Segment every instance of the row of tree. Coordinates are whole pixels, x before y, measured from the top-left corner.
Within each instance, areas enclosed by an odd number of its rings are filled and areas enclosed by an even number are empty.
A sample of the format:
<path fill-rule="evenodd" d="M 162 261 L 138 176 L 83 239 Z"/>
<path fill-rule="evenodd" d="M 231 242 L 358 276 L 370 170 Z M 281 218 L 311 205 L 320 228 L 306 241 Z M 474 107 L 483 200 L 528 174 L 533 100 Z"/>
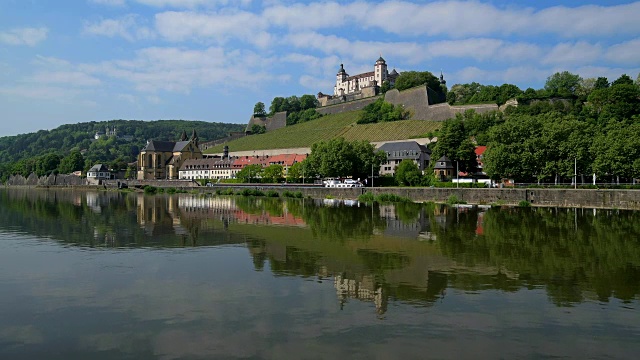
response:
<path fill-rule="evenodd" d="M 287 125 L 292 125 L 316 119 L 323 116 L 315 110 L 319 104 L 317 100 L 313 95 L 306 94 L 299 97 L 295 96 L 283 97 L 276 97 L 273 99 L 269 108 L 269 113 L 266 112 L 265 104 L 261 102 L 256 103 L 253 110 L 254 116 L 259 117 L 273 116 L 276 112 L 287 112 Z M 254 132 L 252 128 L 252 133 L 260 133 L 258 128 Z"/>

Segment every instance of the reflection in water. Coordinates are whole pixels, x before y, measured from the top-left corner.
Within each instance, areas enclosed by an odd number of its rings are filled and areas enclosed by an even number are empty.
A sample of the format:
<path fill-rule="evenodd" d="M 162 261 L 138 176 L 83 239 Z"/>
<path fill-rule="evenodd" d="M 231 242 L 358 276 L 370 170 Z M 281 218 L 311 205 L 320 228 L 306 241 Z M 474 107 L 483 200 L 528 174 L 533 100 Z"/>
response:
<path fill-rule="evenodd" d="M 383 319 L 401 327 L 413 323 L 416 312 L 427 311 L 432 322 L 408 329 L 424 337 L 438 338 L 427 325 L 444 334 L 450 328 L 463 332 L 482 326 L 464 322 L 505 311 L 519 314 L 531 328 L 522 330 L 522 320 L 507 331 L 527 339 L 539 327 L 551 327 L 559 331 L 581 331 L 584 338 L 594 338 L 594 331 L 615 332 L 624 349 L 634 350 L 625 341 L 640 329 L 627 320 L 636 316 L 640 290 L 640 213 L 630 211 L 544 208 L 539 209 L 456 207 L 432 204 L 366 205 L 352 202 L 294 199 L 227 197 L 186 194 L 158 196 L 104 192 L 0 190 L 0 238 L 5 261 L 0 282 L 5 294 L 23 294 L 19 305 L 8 296 L 0 297 L 0 305 L 31 311 L 50 309 L 40 315 L 60 322 L 54 315 L 67 308 L 89 318 L 97 298 L 105 298 L 104 319 L 128 318 L 128 311 L 140 318 L 139 331 L 143 332 L 186 321 L 193 326 L 203 317 L 239 331 L 256 328 L 224 314 L 232 309 L 235 317 L 250 322 L 272 316 L 283 326 L 318 322 L 327 317 L 357 316 L 359 322 Z M 0 349 L 9 343 L 1 341 L 8 334 L 19 343 L 45 343 L 53 336 L 0 309 L 0 316 L 11 318 L 0 331 Z M 8 241 L 19 235 L 45 241 L 46 246 L 64 250 L 33 261 L 12 262 L 11 252 L 31 254 L 30 250 Z M 558 318 L 539 319 L 541 309 L 549 313 L 569 307 L 585 314 L 594 330 L 558 329 Z M 240 353 L 218 344 L 215 351 L 202 350 L 199 355 L 277 357 L 255 352 Z M 279 344 L 273 322 L 262 323 L 261 336 Z M 537 348 L 536 355 L 582 355 L 578 346 L 571 352 L 560 353 Z M 121 346 L 126 336 L 92 334 L 92 341 L 108 338 Z M 601 324 L 588 309 L 596 303 L 607 321 Z M 88 279 L 65 269 L 69 266 L 86 271 Z M 159 341 L 167 353 L 173 352 L 167 341 Z M 621 354 L 600 344 L 603 353 Z M 46 275 L 58 268 L 57 279 Z M 447 316 L 457 317 L 457 323 L 450 323 Z M 247 331 L 245 341 L 256 338 Z M 221 316 L 208 313 L 219 308 Z M 479 321 L 489 328 L 500 326 Z M 192 357 L 179 352 L 173 357 Z M 57 298 L 65 305 L 50 303 Z M 51 269 L 39 268 L 49 262 Z M 516 355 L 530 354 L 513 350 Z"/>

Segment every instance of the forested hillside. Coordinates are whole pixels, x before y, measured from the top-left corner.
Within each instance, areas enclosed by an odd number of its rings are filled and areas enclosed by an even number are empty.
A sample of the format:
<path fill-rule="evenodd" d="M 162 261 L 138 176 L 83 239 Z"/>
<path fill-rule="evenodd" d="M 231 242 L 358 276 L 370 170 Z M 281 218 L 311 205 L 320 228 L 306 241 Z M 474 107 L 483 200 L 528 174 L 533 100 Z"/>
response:
<path fill-rule="evenodd" d="M 5 179 L 11 174 L 21 174 L 27 177 L 32 171 L 42 176 L 54 172 L 68 173 L 77 170 L 84 170 L 96 163 L 108 163 L 112 168 L 125 169 L 127 163 L 135 161 L 140 149 L 144 147 L 147 140 L 158 140 L 177 141 L 184 130 L 189 137 L 195 129 L 201 142 L 222 138 L 232 131 L 242 131 L 246 125 L 239 124 L 217 123 L 198 121 L 170 120 L 148 121 L 126 120 L 114 120 L 101 122 L 89 122 L 64 125 L 52 130 L 6 137 L 0 137 L 0 178 Z M 115 127 L 118 136 L 103 136 L 97 141 L 94 137 L 97 132 L 103 134 Z"/>
<path fill-rule="evenodd" d="M 529 89 L 515 96 L 520 104 L 516 107 L 508 106 L 504 113 L 478 114 L 470 112 L 444 122 L 433 150 L 432 159 L 445 155 L 457 163 L 462 171 L 475 172 L 476 158 L 473 145 L 488 145 L 483 159 L 485 172 L 494 179 L 511 178 L 519 182 L 557 183 L 571 180 L 577 174 L 579 182 L 591 183 L 594 173 L 598 182 L 632 182 L 640 177 L 640 74 L 635 82 L 626 74 L 610 83 L 606 77 L 583 79 L 574 74 L 563 72 L 554 74 L 548 78 L 544 89 L 536 90 Z M 501 91 L 492 91 L 501 88 L 511 91 L 510 96 L 514 95 L 511 86 L 494 87 L 465 85 L 455 85 L 449 93 L 461 94 L 460 89 L 474 89 L 475 92 L 465 93 L 465 103 L 480 100 L 496 101 Z"/>

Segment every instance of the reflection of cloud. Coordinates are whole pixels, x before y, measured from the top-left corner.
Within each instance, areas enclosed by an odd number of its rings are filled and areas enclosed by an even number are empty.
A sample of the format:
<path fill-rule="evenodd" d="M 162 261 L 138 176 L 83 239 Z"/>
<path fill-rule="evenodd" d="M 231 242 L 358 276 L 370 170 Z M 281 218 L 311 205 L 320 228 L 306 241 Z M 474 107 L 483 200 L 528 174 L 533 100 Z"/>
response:
<path fill-rule="evenodd" d="M 42 343 L 44 342 L 44 337 L 40 330 L 33 325 L 26 325 L 22 326 L 5 326 L 0 329 L 0 338 L 4 344 L 10 343 L 14 343 L 22 345 L 30 345 Z"/>

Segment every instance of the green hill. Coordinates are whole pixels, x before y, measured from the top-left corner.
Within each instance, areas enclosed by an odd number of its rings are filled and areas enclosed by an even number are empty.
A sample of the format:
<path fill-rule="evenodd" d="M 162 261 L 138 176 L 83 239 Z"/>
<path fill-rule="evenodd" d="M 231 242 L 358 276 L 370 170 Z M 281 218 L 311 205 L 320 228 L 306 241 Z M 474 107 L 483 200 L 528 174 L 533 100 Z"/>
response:
<path fill-rule="evenodd" d="M 137 120 L 111 120 L 99 122 L 89 122 L 63 125 L 53 130 L 41 130 L 37 132 L 12 136 L 0 137 L 0 180 L 4 180 L 11 174 L 19 173 L 26 176 L 35 171 L 39 175 L 55 172 L 56 162 L 68 155 L 75 149 L 82 152 L 86 169 L 97 163 L 106 163 L 118 168 L 136 160 L 138 154 L 145 145 L 147 140 L 177 141 L 184 130 L 190 137 L 193 130 L 197 131 L 200 142 L 210 141 L 225 137 L 232 131 L 242 131 L 246 125 L 198 121 L 176 120 L 143 121 Z M 117 128 L 117 136 L 103 137 L 98 140 L 94 139 L 96 132 L 106 133 L 106 127 L 110 129 Z"/>
<path fill-rule="evenodd" d="M 420 137 L 441 127 L 441 122 L 418 120 L 406 120 L 393 122 L 370 124 L 355 124 L 361 111 L 356 111 L 325 116 L 319 119 L 278 129 L 264 134 L 248 136 L 226 143 L 231 151 L 265 150 L 286 148 L 309 147 L 314 143 L 338 137 L 342 137 L 349 141 L 366 140 L 371 142 L 400 140 Z M 222 153 L 223 144 L 207 149 L 204 153 Z"/>

